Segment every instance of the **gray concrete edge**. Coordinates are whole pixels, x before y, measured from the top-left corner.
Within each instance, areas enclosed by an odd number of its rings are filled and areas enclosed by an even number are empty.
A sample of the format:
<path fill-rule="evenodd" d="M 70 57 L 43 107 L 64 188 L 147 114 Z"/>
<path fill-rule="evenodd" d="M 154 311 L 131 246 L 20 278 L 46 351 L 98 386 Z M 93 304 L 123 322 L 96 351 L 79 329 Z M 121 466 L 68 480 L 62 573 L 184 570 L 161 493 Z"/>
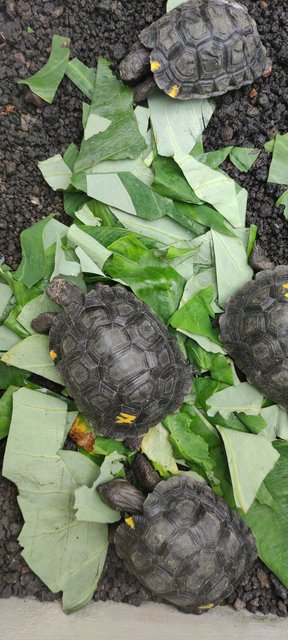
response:
<path fill-rule="evenodd" d="M 139 640 L 227 640 L 288 640 L 288 619 L 258 614 L 254 615 L 244 611 L 236 612 L 229 607 L 218 607 L 200 616 L 182 613 L 167 604 L 146 603 L 137 608 L 130 605 L 111 602 L 91 603 L 84 608 L 68 616 L 63 613 L 60 602 L 41 603 L 34 599 L 9 598 L 0 600 L 1 640 L 88 640 L 92 638 L 104 640 L 120 640 L 128 638 Z"/>

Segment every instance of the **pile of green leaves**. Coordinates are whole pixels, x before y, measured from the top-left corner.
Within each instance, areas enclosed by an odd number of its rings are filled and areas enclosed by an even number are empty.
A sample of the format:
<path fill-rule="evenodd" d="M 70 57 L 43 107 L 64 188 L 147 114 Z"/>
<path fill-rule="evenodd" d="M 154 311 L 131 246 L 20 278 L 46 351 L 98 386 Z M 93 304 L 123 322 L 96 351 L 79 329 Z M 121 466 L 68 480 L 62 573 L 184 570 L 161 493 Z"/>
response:
<path fill-rule="evenodd" d="M 64 73 L 80 88 L 90 103 L 83 102 L 83 141 L 79 149 L 71 143 L 65 152 L 38 164 L 41 172 L 52 188 L 63 191 L 65 212 L 73 219 L 70 227 L 58 222 L 53 213 L 21 233 L 22 261 L 14 273 L 6 264 L 0 267 L 0 388 L 5 390 L 0 402 L 0 437 L 8 436 L 3 473 L 17 484 L 25 523 L 19 540 L 27 563 L 53 591 L 63 590 L 63 609 L 68 613 L 84 605 L 90 599 L 100 577 L 108 545 L 107 523 L 116 521 L 121 516 L 102 504 L 95 491 L 96 485 L 124 472 L 123 463 L 129 464 L 131 454 L 122 443 L 97 436 L 89 455 L 80 446 L 78 453 L 63 450 L 64 441 L 78 412 L 49 356 L 48 337 L 34 333 L 30 321 L 43 311 L 60 309 L 45 296 L 48 282 L 58 274 L 87 291 L 99 280 L 129 287 L 135 295 L 148 304 L 165 324 L 196 371 L 192 388 L 180 410 L 149 430 L 142 440 L 141 448 L 164 479 L 174 474 L 188 474 L 207 484 L 246 520 L 254 532 L 260 557 L 288 586 L 287 517 L 288 427 L 287 413 L 267 400 L 247 382 L 240 382 L 230 359 L 225 354 L 212 319 L 223 311 L 226 300 L 254 275 L 248 261 L 256 236 L 256 227 L 245 228 L 247 193 L 219 167 L 227 156 L 241 171 L 248 171 L 258 155 L 258 150 L 230 147 L 205 154 L 201 135 L 213 112 L 213 103 L 206 101 L 177 102 L 157 92 L 149 100 L 149 108 L 133 107 L 132 92 L 113 76 L 108 62 L 100 58 L 97 69 L 89 69 L 77 59 L 68 62 L 67 40 L 54 35 L 50 64 L 28 81 L 35 93 L 51 74 L 51 65 L 57 69 L 50 101 Z M 31 373 L 59 384 L 57 393 L 30 382 Z"/>

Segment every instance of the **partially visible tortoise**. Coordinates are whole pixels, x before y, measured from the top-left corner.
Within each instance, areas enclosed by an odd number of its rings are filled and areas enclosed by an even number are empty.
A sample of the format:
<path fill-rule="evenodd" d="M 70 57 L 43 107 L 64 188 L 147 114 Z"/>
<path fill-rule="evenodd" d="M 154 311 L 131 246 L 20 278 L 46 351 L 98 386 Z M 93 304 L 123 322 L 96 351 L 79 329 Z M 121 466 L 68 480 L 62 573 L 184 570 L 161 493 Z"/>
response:
<path fill-rule="evenodd" d="M 102 500 L 112 508 L 133 514 L 117 527 L 114 539 L 117 553 L 123 560 L 126 566 L 152 593 L 172 603 L 185 612 L 201 613 L 220 603 L 231 594 L 243 575 L 252 568 L 257 555 L 254 537 L 248 526 L 228 506 L 222 498 L 216 496 L 206 484 L 198 482 L 191 477 L 175 476 L 160 482 L 154 479 L 154 488 L 147 498 L 127 481 L 122 479 L 115 479 L 96 488 Z"/>
<path fill-rule="evenodd" d="M 266 397 L 288 410 L 288 265 L 284 265 L 262 271 L 257 274 L 255 279 L 242 286 L 238 292 L 228 300 L 224 313 L 220 318 L 221 340 L 225 349 L 234 361 L 239 369 L 244 372 L 249 382 L 253 385 Z"/>
<path fill-rule="evenodd" d="M 262 75 L 271 75 L 271 64 L 266 55 L 266 51 L 261 42 L 255 21 L 250 17 L 245 6 L 229 0 L 190 0 L 181 4 L 142 31 L 139 36 L 139 42 L 134 45 L 131 51 L 120 64 L 120 75 L 123 81 L 139 80 L 152 69 L 154 80 L 150 78 L 136 88 L 134 101 L 139 102 L 145 99 L 155 84 L 171 97 L 183 100 L 194 98 L 206 98 L 217 96 L 251 83 Z"/>
<path fill-rule="evenodd" d="M 192 368 L 185 359 L 165 326 L 148 306 L 125 288 L 99 284 L 84 296 L 80 289 L 57 276 L 48 286 L 47 295 L 64 309 L 59 313 L 43 313 L 33 321 L 32 326 L 38 332 L 50 332 L 50 354 L 70 394 L 79 410 L 83 412 L 88 422 L 99 434 L 121 440 L 140 436 L 170 413 L 176 411 L 182 403 L 192 384 Z"/>

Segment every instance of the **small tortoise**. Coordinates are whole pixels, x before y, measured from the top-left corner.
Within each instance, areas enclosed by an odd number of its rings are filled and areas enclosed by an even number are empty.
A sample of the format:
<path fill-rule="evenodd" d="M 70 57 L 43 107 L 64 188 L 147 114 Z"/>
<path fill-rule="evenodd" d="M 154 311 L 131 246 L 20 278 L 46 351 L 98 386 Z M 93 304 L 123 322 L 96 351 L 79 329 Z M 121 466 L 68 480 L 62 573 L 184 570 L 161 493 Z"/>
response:
<path fill-rule="evenodd" d="M 112 508 L 134 514 L 118 526 L 114 538 L 117 554 L 123 559 L 126 566 L 152 593 L 172 603 L 185 612 L 201 613 L 220 603 L 229 596 L 243 575 L 251 569 L 257 555 L 254 537 L 247 525 L 228 506 L 222 498 L 217 497 L 206 484 L 195 481 L 192 477 L 174 476 L 167 480 L 154 482 L 155 487 L 147 498 L 127 481 L 122 479 L 115 479 L 96 488 L 102 500 Z"/>
<path fill-rule="evenodd" d="M 258 273 L 255 279 L 245 284 L 229 299 L 224 313 L 220 319 L 221 338 L 224 348 L 235 362 L 237 366 L 246 376 L 249 382 L 268 398 L 288 410 L 288 265 L 265 270 Z"/>
<path fill-rule="evenodd" d="M 184 100 L 194 98 L 206 98 L 217 96 L 251 83 L 261 75 L 268 76 L 271 72 L 271 64 L 266 55 L 266 51 L 260 40 L 255 21 L 249 15 L 245 6 L 229 0 L 190 0 L 181 4 L 142 31 L 139 36 L 139 42 L 134 45 L 131 51 L 122 61 L 119 69 L 122 80 L 127 81 L 139 80 L 151 70 L 155 74 L 135 89 L 135 102 L 143 101 L 156 85 L 171 97 Z"/>
<path fill-rule="evenodd" d="M 84 296 L 80 289 L 57 276 L 48 286 L 47 295 L 64 309 L 59 313 L 45 313 L 37 317 L 31 324 L 36 331 L 44 333 L 50 329 L 50 354 L 70 394 L 79 410 L 83 412 L 88 422 L 99 434 L 121 440 L 140 436 L 170 413 L 176 411 L 182 403 L 191 386 L 192 368 L 184 358 L 165 326 L 148 306 L 130 292 L 119 286 L 98 285 Z"/>

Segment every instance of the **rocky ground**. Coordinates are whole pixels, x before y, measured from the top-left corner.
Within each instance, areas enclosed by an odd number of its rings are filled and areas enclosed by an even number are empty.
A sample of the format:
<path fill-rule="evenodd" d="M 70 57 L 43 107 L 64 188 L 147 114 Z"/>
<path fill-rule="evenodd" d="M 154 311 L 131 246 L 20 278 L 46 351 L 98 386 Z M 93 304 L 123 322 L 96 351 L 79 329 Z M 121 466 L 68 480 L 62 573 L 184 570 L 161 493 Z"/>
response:
<path fill-rule="evenodd" d="M 82 137 L 81 122 L 81 108 L 82 94 L 65 78 L 52 105 L 38 106 L 30 101 L 26 85 L 18 85 L 17 80 L 31 75 L 47 61 L 53 34 L 68 35 L 71 39 L 72 57 L 77 57 L 89 66 L 93 66 L 100 54 L 113 61 L 115 69 L 141 30 L 164 13 L 166 0 L 50 0 L 0 0 L 0 193 L 0 250 L 5 256 L 7 263 L 16 269 L 19 259 L 19 235 L 22 230 L 53 210 L 62 211 L 62 200 L 44 182 L 37 168 L 37 162 L 57 153 L 62 153 L 70 142 L 79 143 Z M 288 29 L 288 11 L 287 0 L 242 0 L 256 20 L 261 37 L 273 62 L 273 73 L 269 79 L 260 79 L 251 86 L 217 99 L 217 108 L 205 136 L 207 150 L 230 144 L 261 147 L 278 132 L 282 133 L 288 131 L 288 83 L 287 79 L 288 57 L 287 43 Z M 276 264 L 288 262 L 287 223 L 280 208 L 275 208 L 275 202 L 284 188 L 266 183 L 270 158 L 263 151 L 248 176 L 227 165 L 231 174 L 249 191 L 248 222 L 258 224 L 260 243 L 267 254 Z M 16 491 L 12 483 L 0 478 L 0 597 L 33 595 L 42 600 L 56 599 L 29 569 L 21 557 L 17 539 L 22 522 L 16 499 Z M 229 601 L 237 609 L 246 608 L 253 612 L 260 611 L 288 615 L 288 592 L 259 561 L 250 577 L 246 576 Z M 112 599 L 137 605 L 150 598 L 150 594 L 124 569 L 112 545 L 101 582 L 94 599 Z M 0 452 L 2 458 L 4 447 L 2 442 Z"/>

